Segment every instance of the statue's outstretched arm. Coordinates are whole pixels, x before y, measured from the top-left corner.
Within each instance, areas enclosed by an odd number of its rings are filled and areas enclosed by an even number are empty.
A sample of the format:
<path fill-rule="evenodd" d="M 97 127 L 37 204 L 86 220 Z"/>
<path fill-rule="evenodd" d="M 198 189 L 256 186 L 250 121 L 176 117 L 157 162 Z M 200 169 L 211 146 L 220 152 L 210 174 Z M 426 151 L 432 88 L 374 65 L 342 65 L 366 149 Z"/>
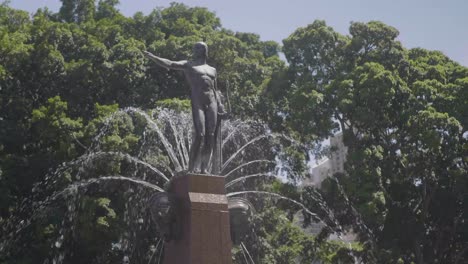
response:
<path fill-rule="evenodd" d="M 147 51 L 143 51 L 146 57 L 157 63 L 158 65 L 168 69 L 178 70 L 182 70 L 186 67 L 187 63 L 187 61 L 172 61 L 167 59 L 161 58 Z"/>

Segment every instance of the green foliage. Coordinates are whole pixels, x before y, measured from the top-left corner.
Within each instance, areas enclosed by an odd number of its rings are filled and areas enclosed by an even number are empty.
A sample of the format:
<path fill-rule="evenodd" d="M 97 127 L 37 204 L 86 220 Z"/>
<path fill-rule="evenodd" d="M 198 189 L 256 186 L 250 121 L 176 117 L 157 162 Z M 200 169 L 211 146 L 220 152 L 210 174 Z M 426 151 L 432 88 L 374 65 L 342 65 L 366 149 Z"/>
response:
<path fill-rule="evenodd" d="M 272 263 L 276 264 L 285 263 L 310 263 L 314 261 L 318 261 L 325 264 L 340 263 L 349 263 L 350 251 L 357 255 L 363 248 L 356 244 L 348 245 L 345 243 L 337 241 L 320 241 L 315 237 L 307 233 L 296 224 L 290 221 L 281 209 L 271 207 L 257 213 L 251 221 L 253 225 L 257 227 L 255 230 L 257 237 L 252 237 L 245 243 L 247 248 L 256 259 L 254 259 L 255 263 Z M 244 263 L 244 258 L 241 251 L 234 250 L 234 263 Z"/>
<path fill-rule="evenodd" d="M 276 129 L 296 131 L 297 137 L 306 140 L 323 139 L 340 128 L 348 150 L 345 175 L 335 175 L 339 182 L 327 181 L 323 184 L 323 193 L 336 212 L 337 217 L 344 226 L 351 226 L 370 247 L 370 263 L 379 260 L 391 263 L 399 261 L 421 263 L 453 263 L 462 258 L 467 225 L 459 225 L 466 209 L 466 188 L 463 192 L 458 186 L 466 186 L 466 180 L 457 176 L 467 173 L 466 153 L 467 135 L 466 119 L 466 90 L 465 81 L 468 75 L 467 69 L 452 61 L 440 52 L 429 51 L 419 48 L 406 51 L 397 40 L 398 30 L 380 22 L 352 23 L 350 27 L 350 36 L 342 36 L 335 32 L 322 21 L 316 21 L 307 27 L 298 29 L 284 41 L 284 51 L 289 63 L 288 69 L 281 72 L 281 78 L 271 79 L 267 86 L 269 101 L 274 107 L 266 119 Z M 451 230 L 450 235 L 444 236 L 437 230 Z"/>
<path fill-rule="evenodd" d="M 107 18 L 111 19 L 119 15 L 120 15 L 118 9 L 115 7 L 119 4 L 119 0 L 100 0 L 98 3 L 95 17 L 97 20 Z"/>
<path fill-rule="evenodd" d="M 156 106 L 158 107 L 171 109 L 175 110 L 179 112 L 187 112 L 191 111 L 191 105 L 190 100 L 185 99 L 183 100 L 176 98 L 171 98 L 162 100 L 156 102 Z"/>
<path fill-rule="evenodd" d="M 76 156 L 80 152 L 76 149 L 80 147 L 76 139 L 82 137 L 82 133 L 81 130 L 83 126 L 81 118 L 74 120 L 67 116 L 68 106 L 66 102 L 62 101 L 60 97 L 56 96 L 48 100 L 46 105 L 33 110 L 31 118 L 32 132 L 34 136 L 34 148 L 40 152 L 49 156 L 51 160 L 60 161 L 64 161 Z"/>
<path fill-rule="evenodd" d="M 123 152 L 133 155 L 141 142 L 140 136 L 146 121 L 131 117 L 124 113 L 114 113 L 119 107 L 136 106 L 144 108 L 167 107 L 180 111 L 190 110 L 189 93 L 184 76 L 177 72 L 164 70 L 145 59 L 141 51 L 147 49 L 161 56 L 177 60 L 190 58 L 193 42 L 206 41 L 210 48 L 209 64 L 215 66 L 219 72 L 218 85 L 223 93 L 232 115 L 253 118 L 265 80 L 273 74 L 273 69 L 284 67 L 277 55 L 280 46 L 273 42 L 262 42 L 256 34 L 235 33 L 221 27 L 220 19 L 206 8 L 194 7 L 174 3 L 168 8 L 154 10 L 147 15 L 138 13 L 131 17 L 125 17 L 118 11 L 118 0 L 62 0 L 62 6 L 57 14 L 47 9 L 40 9 L 32 17 L 26 12 L 12 9 L 6 3 L 0 6 L 0 187 L 1 199 L 0 222 L 19 211 L 22 199 L 30 196 L 33 185 L 44 180 L 47 172 L 90 151 L 98 144 L 102 151 Z M 85 263 L 96 263 L 110 246 L 109 241 L 120 232 L 123 210 L 117 196 L 107 195 L 108 204 L 99 204 L 95 198 L 80 202 L 83 209 L 79 231 L 88 245 L 78 243 L 74 250 L 76 254 L 89 256 Z M 54 242 L 49 240 L 57 235 L 55 220 L 47 219 L 52 225 L 37 225 L 37 234 L 49 234 L 30 237 L 31 251 L 16 260 L 26 263 L 47 258 L 48 246 Z M 100 168 L 86 176 L 91 177 L 120 174 L 134 169 L 118 157 L 103 157 L 95 166 Z M 51 178 L 57 191 L 74 181 L 80 180 L 80 173 L 66 171 L 61 178 Z M 150 162 L 167 163 L 169 158 L 162 153 L 155 153 Z M 115 218 L 105 214 L 95 217 L 93 209 L 99 210 L 114 210 Z M 107 129 L 104 136 L 96 137 L 104 125 Z M 53 214 L 58 216 L 63 215 L 63 209 L 56 209 Z M 111 122 L 105 122 L 110 115 L 115 115 Z M 98 234 L 102 234 L 99 239 L 92 239 Z"/>
<path fill-rule="evenodd" d="M 98 199 L 83 198 L 83 201 L 81 207 L 82 210 L 86 210 L 86 212 L 82 214 L 83 224 L 87 224 L 94 227 L 89 229 L 97 229 L 95 231 L 99 230 L 102 227 L 110 227 L 112 221 L 116 218 L 116 214 L 114 210 L 109 207 L 111 201 L 107 198 L 96 198 Z M 90 236 L 90 239 L 94 239 L 93 231 L 94 230 L 90 230 L 90 233 L 86 235 Z M 87 223 L 90 219 L 91 218 L 96 219 Z M 89 216 L 91 213 L 91 217 Z"/>
<path fill-rule="evenodd" d="M 276 205 L 284 210 L 268 209 L 258 214 L 253 221 L 258 229 L 258 237 L 249 240 L 258 263 L 291 263 L 316 259 L 326 263 L 350 263 L 350 253 L 357 253 L 370 263 L 456 263 L 466 258 L 467 220 L 468 108 L 468 69 L 449 59 L 443 53 L 419 48 L 407 50 L 397 40 L 398 30 L 381 22 L 351 23 L 348 37 L 337 33 L 322 20 L 297 30 L 284 40 L 282 49 L 289 65 L 278 58 L 279 44 L 272 41 L 261 41 L 259 35 L 226 30 L 216 15 L 205 8 L 173 3 L 167 8 L 154 10 L 147 15 L 138 12 L 132 17 L 125 17 L 117 10 L 117 0 L 63 0 L 58 14 L 41 8 L 31 18 L 27 12 L 12 9 L 6 4 L 0 4 L 0 223 L 20 212 L 24 197 L 34 197 L 33 185 L 44 180 L 47 172 L 92 150 L 98 144 L 102 150 L 136 154 L 146 121 L 116 111 L 119 107 L 138 106 L 143 108 L 166 107 L 179 111 L 190 110 L 189 93 L 183 74 L 162 69 L 145 59 L 141 51 L 148 50 L 158 55 L 176 60 L 190 58 L 193 42 L 206 41 L 209 47 L 208 63 L 217 68 L 219 88 L 224 96 L 226 107 L 235 118 L 265 120 L 273 130 L 293 136 L 308 147 L 341 129 L 348 149 L 346 172 L 324 182 L 320 194 L 332 208 L 334 220 L 315 203 L 316 190 L 297 190 L 295 185 L 276 182 L 269 186 L 258 186 L 301 201 L 319 213 L 332 228 L 338 229 L 337 222 L 345 229 L 356 231 L 362 243 L 348 249 L 345 245 L 306 235 L 290 222 L 297 210 L 284 202 L 254 201 L 264 208 Z M 117 262 L 121 256 L 111 248 L 125 227 L 123 201 L 127 194 L 106 193 L 98 196 L 86 195 L 78 205 L 80 213 L 78 230 L 73 231 L 81 237 L 72 243 L 74 253 L 87 259 L 67 258 L 68 263 L 99 263 L 104 258 Z M 65 206 L 49 210 L 43 223 L 33 223 L 11 259 L 0 258 L 1 263 L 41 263 L 58 248 L 50 249 L 59 232 L 58 227 L 66 210 Z M 288 177 L 297 181 L 305 172 L 306 151 L 284 146 L 282 159 L 292 171 Z M 134 170 L 119 157 L 105 157 L 88 176 L 111 175 Z M 59 178 L 52 178 L 56 192 L 72 181 L 80 180 L 79 174 L 68 171 Z M 158 151 L 147 162 L 166 164 L 169 157 Z M 104 126 L 106 135 L 96 136 Z"/>
<path fill-rule="evenodd" d="M 59 13 L 59 17 L 63 20 L 67 22 L 74 22 L 79 23 L 88 21 L 94 18 L 95 8 L 95 0 L 61 0 L 62 4 Z"/>
<path fill-rule="evenodd" d="M 77 238 L 77 244 L 74 245 L 79 252 L 82 252 L 81 261 L 92 262 L 94 257 L 100 255 L 107 250 L 111 246 L 109 242 L 118 239 L 116 229 L 118 228 L 116 216 L 116 212 L 112 208 L 110 199 L 102 197 L 81 197 L 81 207 L 79 212 L 78 227 L 80 231 Z"/>

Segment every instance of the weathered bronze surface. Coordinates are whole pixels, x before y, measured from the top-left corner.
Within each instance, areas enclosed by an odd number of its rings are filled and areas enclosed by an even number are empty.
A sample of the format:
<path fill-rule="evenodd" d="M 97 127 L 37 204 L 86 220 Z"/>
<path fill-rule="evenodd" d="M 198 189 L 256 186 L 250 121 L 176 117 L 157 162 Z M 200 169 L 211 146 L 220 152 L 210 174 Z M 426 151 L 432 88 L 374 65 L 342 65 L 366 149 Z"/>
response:
<path fill-rule="evenodd" d="M 151 218 L 159 235 L 166 241 L 176 240 L 180 238 L 180 218 L 177 214 L 177 207 L 179 204 L 173 194 L 165 192 L 157 193 L 150 198 L 149 203 Z"/>
<path fill-rule="evenodd" d="M 204 174 L 208 172 L 211 157 L 213 153 L 211 173 L 218 174 L 221 166 L 221 151 L 215 148 L 221 146 L 216 140 L 220 138 L 221 116 L 225 116 L 225 111 L 220 99 L 220 95 L 217 86 L 217 74 L 216 69 L 207 64 L 208 48 L 206 44 L 202 42 L 197 42 L 193 48 L 193 60 L 173 61 L 158 57 L 147 51 L 143 51 L 146 56 L 160 66 L 170 69 L 183 71 L 191 89 L 191 100 L 193 121 L 195 132 L 195 137 L 190 150 L 189 167 L 189 172 L 200 172 Z"/>
<path fill-rule="evenodd" d="M 228 206 L 230 214 L 230 226 L 232 242 L 236 245 L 238 245 L 246 238 L 248 234 L 252 232 L 251 217 L 255 210 L 253 206 L 247 199 L 240 197 L 230 197 L 228 200 Z"/>

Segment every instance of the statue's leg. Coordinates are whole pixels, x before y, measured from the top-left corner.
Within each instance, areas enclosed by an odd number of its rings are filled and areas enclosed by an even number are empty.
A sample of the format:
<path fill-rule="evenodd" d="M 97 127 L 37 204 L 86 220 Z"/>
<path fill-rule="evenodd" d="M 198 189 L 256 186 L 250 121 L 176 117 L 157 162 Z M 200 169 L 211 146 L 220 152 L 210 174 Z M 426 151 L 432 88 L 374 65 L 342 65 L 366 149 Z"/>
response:
<path fill-rule="evenodd" d="M 205 114 L 206 133 L 205 138 L 203 149 L 201 164 L 201 169 L 202 173 L 206 173 L 209 162 L 212 154 L 215 143 L 215 136 L 217 121 L 217 101 L 213 98 L 210 102 L 206 109 Z"/>
<path fill-rule="evenodd" d="M 200 165 L 202 145 L 205 137 L 205 115 L 202 108 L 192 102 L 192 109 L 193 121 L 195 133 L 193 142 L 190 150 L 189 165 L 189 169 L 188 167 L 189 172 L 194 172 L 199 169 Z"/>

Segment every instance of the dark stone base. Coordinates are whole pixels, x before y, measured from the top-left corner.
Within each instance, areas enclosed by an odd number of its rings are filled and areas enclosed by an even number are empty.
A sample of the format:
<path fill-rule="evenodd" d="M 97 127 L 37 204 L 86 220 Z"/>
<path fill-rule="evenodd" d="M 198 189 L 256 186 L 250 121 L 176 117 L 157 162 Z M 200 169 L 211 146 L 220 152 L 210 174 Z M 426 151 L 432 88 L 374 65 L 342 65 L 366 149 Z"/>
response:
<path fill-rule="evenodd" d="M 231 246 L 229 215 L 227 199 L 224 185 L 225 185 L 224 177 L 216 176 L 191 174 L 187 173 L 174 177 L 169 188 L 169 192 L 173 194 L 181 205 L 178 214 L 181 220 L 182 232 L 181 239 L 165 243 L 164 250 L 164 259 L 163 264 L 231 264 Z"/>

